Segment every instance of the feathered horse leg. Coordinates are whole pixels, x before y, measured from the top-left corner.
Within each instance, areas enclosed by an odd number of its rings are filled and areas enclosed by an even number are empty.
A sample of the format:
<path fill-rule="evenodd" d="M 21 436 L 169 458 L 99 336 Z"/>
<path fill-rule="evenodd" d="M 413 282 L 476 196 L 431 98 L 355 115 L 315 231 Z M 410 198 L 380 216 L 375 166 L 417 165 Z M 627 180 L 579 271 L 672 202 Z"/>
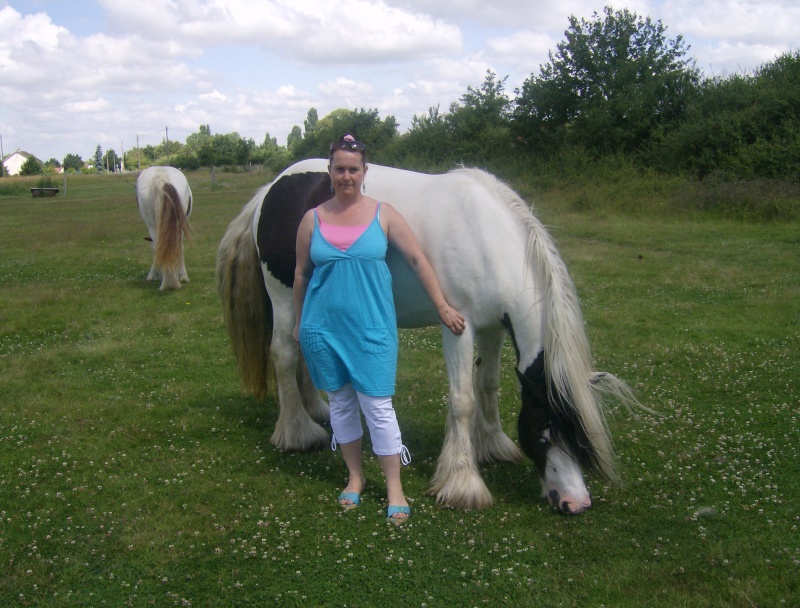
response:
<path fill-rule="evenodd" d="M 475 414 L 472 419 L 471 432 L 474 451 L 479 462 L 519 462 L 523 456 L 516 444 L 503 432 L 500 419 L 498 397 L 501 363 L 502 346 L 507 336 L 504 329 L 481 331 L 477 337 L 477 355 L 473 381 L 476 404 Z"/>

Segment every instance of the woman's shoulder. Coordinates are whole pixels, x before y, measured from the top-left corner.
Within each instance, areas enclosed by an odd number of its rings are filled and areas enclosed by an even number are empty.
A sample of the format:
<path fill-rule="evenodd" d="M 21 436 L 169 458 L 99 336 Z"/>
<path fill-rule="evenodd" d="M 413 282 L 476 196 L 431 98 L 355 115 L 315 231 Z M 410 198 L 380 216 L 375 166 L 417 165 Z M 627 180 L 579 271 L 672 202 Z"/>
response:
<path fill-rule="evenodd" d="M 315 221 L 314 216 L 315 212 L 315 208 L 312 208 L 305 212 L 305 213 L 301 219 L 299 226 L 300 229 L 306 228 L 307 229 L 313 228 Z"/>
<path fill-rule="evenodd" d="M 381 212 L 385 212 L 388 214 L 396 216 L 400 215 L 396 208 L 388 201 L 382 201 L 384 200 L 378 202 Z"/>
<path fill-rule="evenodd" d="M 381 207 L 381 213 L 386 215 L 388 219 L 398 222 L 406 223 L 405 219 L 401 212 L 394 206 L 389 202 L 383 201 L 380 203 Z"/>

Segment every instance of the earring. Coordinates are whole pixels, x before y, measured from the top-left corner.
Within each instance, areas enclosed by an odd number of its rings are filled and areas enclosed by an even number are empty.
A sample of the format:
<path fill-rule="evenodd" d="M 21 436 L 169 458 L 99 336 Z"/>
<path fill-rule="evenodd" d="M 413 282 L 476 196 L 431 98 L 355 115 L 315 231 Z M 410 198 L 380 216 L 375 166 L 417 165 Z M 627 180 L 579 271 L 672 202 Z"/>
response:
<path fill-rule="evenodd" d="M 365 181 L 362 181 L 361 190 L 361 191 L 363 195 L 366 191 L 365 185 Z"/>

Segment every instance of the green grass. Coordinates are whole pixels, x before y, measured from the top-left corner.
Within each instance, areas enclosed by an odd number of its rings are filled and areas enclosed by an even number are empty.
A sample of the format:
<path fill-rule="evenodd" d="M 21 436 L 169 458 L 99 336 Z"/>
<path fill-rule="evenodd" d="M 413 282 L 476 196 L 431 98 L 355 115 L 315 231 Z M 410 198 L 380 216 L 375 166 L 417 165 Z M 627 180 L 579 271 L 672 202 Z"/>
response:
<path fill-rule="evenodd" d="M 268 443 L 277 415 L 274 397 L 262 404 L 241 394 L 214 286 L 214 257 L 227 225 L 269 174 L 232 174 L 188 174 L 197 201 L 191 219 L 195 235 L 187 250 L 188 286 L 165 294 L 144 280 L 152 260 L 129 177 L 68 177 L 67 196 L 34 200 L 27 190 L 0 196 L 0 385 L 0 606 L 424 606 L 794 606 L 800 604 L 799 410 L 800 294 L 799 226 L 795 223 L 745 223 L 648 206 L 648 213 L 624 213 L 614 206 L 574 205 L 578 192 L 551 188 L 535 195 L 536 212 L 550 227 L 577 284 L 598 368 L 621 375 L 660 417 L 612 408 L 610 421 L 619 455 L 621 485 L 588 479 L 596 506 L 579 517 L 558 516 L 541 501 L 533 463 L 481 467 L 496 504 L 486 511 L 465 513 L 439 508 L 426 492 L 443 439 L 447 386 L 437 330 L 403 331 L 396 403 L 405 441 L 415 458 L 404 471 L 404 484 L 413 507 L 412 522 L 399 529 L 384 523 L 385 494 L 377 460 L 367 458 L 368 487 L 361 508 L 344 514 L 334 502 L 347 474 L 337 452 L 280 453 Z M 508 346 L 501 387 L 502 417 L 509 436 L 516 437 L 517 391 Z"/>

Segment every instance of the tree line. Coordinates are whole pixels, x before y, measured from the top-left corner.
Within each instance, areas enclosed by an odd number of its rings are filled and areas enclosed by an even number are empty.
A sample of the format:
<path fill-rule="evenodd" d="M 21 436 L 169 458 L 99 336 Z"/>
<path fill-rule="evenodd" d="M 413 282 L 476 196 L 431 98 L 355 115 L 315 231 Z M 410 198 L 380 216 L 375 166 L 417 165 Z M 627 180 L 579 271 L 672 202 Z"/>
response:
<path fill-rule="evenodd" d="M 302 127 L 294 126 L 283 147 L 267 132 L 261 144 L 235 133 L 215 134 L 204 124 L 183 143 L 171 141 L 126 152 L 122 160 L 111 149 L 103 157 L 99 145 L 94 162 L 99 170 L 124 164 L 127 169 L 164 163 L 188 170 L 204 167 L 239 167 L 250 164 L 264 165 L 277 171 L 302 158 L 327 156 L 328 145 L 347 131 L 367 143 L 371 161 L 423 171 L 444 171 L 458 164 L 480 166 L 506 176 L 531 170 L 578 171 L 600 160 L 617 159 L 647 169 L 702 179 L 713 175 L 725 179 L 796 178 L 800 173 L 800 51 L 788 52 L 750 73 L 702 77 L 682 36 L 668 38 L 666 25 L 626 10 L 607 8 L 588 19 L 570 17 L 564 40 L 548 55 L 548 60 L 510 95 L 505 89 L 507 78 L 488 71 L 482 84 L 468 90 L 446 109 L 431 106 L 426 114 L 414 116 L 410 128 L 401 135 L 394 116 L 381 117 L 377 109 L 336 110 L 321 119 L 311 107 Z"/>

